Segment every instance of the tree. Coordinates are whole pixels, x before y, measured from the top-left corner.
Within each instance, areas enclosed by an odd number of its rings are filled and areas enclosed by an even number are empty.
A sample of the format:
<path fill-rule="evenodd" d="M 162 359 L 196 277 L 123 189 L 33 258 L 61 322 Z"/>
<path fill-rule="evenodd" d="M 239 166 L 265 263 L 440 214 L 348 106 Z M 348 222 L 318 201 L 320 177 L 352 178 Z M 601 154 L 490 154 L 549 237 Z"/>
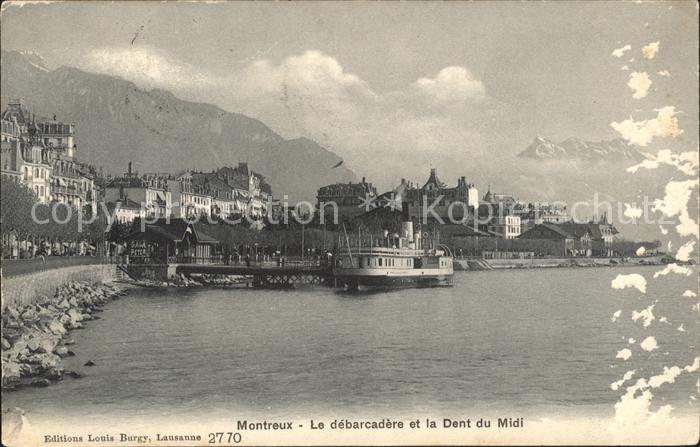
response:
<path fill-rule="evenodd" d="M 36 197 L 32 191 L 24 185 L 6 178 L 2 177 L 0 184 L 2 195 L 0 201 L 0 222 L 2 226 L 2 232 L 7 233 L 13 231 L 21 238 L 26 238 L 31 236 L 35 233 L 37 229 L 31 215 L 31 210 L 36 202 Z"/>

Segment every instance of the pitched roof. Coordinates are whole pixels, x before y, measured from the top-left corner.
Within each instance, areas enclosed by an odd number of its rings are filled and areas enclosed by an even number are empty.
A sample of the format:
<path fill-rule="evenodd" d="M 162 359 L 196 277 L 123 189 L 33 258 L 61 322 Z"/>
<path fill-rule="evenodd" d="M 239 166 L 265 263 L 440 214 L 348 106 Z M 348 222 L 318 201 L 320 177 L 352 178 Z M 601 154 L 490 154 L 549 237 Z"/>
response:
<path fill-rule="evenodd" d="M 593 233 L 587 223 L 565 222 L 567 223 L 555 224 L 549 224 L 559 228 L 572 236 L 580 239 L 582 237 L 587 233 L 594 237 Z"/>
<path fill-rule="evenodd" d="M 429 184 L 433 184 L 437 186 L 439 188 L 444 188 L 446 185 L 441 182 L 437 176 L 436 169 L 432 167 L 429 178 L 424 185 L 422 189 L 426 189 L 426 188 Z"/>
<path fill-rule="evenodd" d="M 146 182 L 142 179 L 136 176 L 125 176 L 123 177 L 117 177 L 108 182 L 106 185 L 107 188 L 117 188 L 121 187 L 128 188 L 143 188 L 147 187 Z"/>
<path fill-rule="evenodd" d="M 180 218 L 160 218 L 153 222 L 147 222 L 144 226 L 144 231 L 141 231 L 141 218 L 136 218 L 132 224 L 131 231 L 126 237 L 127 240 L 154 240 L 163 239 L 178 242 L 183 241 L 189 228 L 193 233 L 198 243 L 217 243 L 220 242 L 202 231 L 201 230 L 201 224 L 197 223 L 191 223 L 184 219 Z"/>
<path fill-rule="evenodd" d="M 539 224 L 521 234 L 519 238 L 523 238 L 527 239 L 531 238 L 540 231 L 544 229 L 550 232 L 555 238 L 560 239 L 570 239 L 574 238 L 574 236 L 559 226 L 555 224 L 549 223 L 542 223 L 544 224 Z"/>
<path fill-rule="evenodd" d="M 472 237 L 476 236 L 485 237 L 494 237 L 496 233 L 490 232 L 486 232 L 476 229 L 469 225 L 463 225 L 459 232 L 455 233 L 450 236 L 455 237 Z"/>

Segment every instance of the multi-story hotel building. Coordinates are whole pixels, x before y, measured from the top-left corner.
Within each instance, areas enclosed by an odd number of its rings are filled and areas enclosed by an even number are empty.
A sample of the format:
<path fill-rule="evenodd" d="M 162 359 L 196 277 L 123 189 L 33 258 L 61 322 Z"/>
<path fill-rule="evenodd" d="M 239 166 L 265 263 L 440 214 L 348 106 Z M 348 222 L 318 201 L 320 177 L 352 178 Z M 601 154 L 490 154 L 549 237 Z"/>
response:
<path fill-rule="evenodd" d="M 74 123 L 65 123 L 52 119 L 38 119 L 29 113 L 19 100 L 11 100 L 2 115 L 2 158 L 0 162 L 3 176 L 12 178 L 24 184 L 35 193 L 39 201 L 44 202 L 55 201 L 69 204 L 78 208 L 96 201 L 96 195 L 94 191 L 95 169 L 76 160 L 75 127 Z"/>
<path fill-rule="evenodd" d="M 172 201 L 171 192 L 168 190 L 167 179 L 161 176 L 153 174 L 148 174 L 140 178 L 136 172 L 132 171 L 132 163 L 128 163 L 128 171 L 119 177 L 109 179 L 106 184 L 104 190 L 104 201 L 109 204 L 119 202 L 123 204 L 130 203 L 135 203 L 140 205 L 143 211 L 141 214 L 145 217 L 168 217 L 171 213 L 171 207 Z"/>
<path fill-rule="evenodd" d="M 464 176 L 458 178 L 456 187 L 448 187 L 440 181 L 435 168 L 431 168 L 429 178 L 421 188 L 407 188 L 403 195 L 403 200 L 408 208 L 409 217 L 413 220 L 423 220 L 425 210 L 432 210 L 427 217 L 434 217 L 433 213 L 445 221 L 461 221 L 467 219 L 469 211 L 478 208 L 478 192 L 474 184 L 468 183 Z"/>

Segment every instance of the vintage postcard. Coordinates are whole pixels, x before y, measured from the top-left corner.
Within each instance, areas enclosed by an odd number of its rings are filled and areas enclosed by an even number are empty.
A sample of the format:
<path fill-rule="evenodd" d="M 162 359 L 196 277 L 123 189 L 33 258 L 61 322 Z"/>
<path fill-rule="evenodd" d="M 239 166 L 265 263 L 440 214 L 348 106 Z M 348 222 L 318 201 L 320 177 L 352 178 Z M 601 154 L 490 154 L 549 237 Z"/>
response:
<path fill-rule="evenodd" d="M 1 10 L 1 119 L 2 445 L 69 447 L 319 445 L 695 445 L 700 437 L 700 361 L 698 119 L 698 2 L 692 1 L 461 2 L 5 1 Z"/>

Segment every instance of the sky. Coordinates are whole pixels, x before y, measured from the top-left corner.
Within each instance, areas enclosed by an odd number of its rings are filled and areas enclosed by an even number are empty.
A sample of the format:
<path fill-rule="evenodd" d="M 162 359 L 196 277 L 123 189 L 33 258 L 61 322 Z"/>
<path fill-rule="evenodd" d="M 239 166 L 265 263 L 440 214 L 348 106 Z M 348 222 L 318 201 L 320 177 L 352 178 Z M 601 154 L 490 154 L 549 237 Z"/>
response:
<path fill-rule="evenodd" d="M 662 109 L 683 129 L 697 129 L 697 86 L 698 80 L 697 13 L 696 2 L 483 2 L 327 3 L 201 3 L 117 2 L 26 4 L 20 7 L 2 4 L 2 48 L 38 52 L 50 67 L 66 65 L 125 78 L 144 88 L 164 88 L 187 100 L 213 103 L 226 110 L 257 118 L 285 137 L 308 137 L 339 154 L 355 172 L 386 188 L 402 177 L 423 181 L 432 165 L 449 184 L 462 174 L 485 183 L 497 182 L 498 175 L 518 175 L 524 163 L 516 157 L 537 135 L 559 141 L 572 137 L 588 140 L 605 140 L 622 137 L 647 150 L 660 138 L 670 136 L 651 130 Z M 695 130 L 666 137 L 671 148 L 682 150 L 698 147 Z"/>

